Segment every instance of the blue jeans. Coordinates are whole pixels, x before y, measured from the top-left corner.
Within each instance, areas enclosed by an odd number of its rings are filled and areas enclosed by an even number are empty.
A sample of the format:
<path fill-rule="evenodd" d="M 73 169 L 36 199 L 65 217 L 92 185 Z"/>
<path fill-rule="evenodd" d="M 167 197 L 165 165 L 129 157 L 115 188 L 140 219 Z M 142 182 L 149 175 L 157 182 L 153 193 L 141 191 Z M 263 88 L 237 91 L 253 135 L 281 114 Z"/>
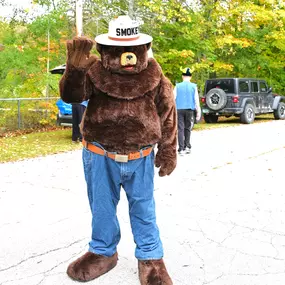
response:
<path fill-rule="evenodd" d="M 119 222 L 116 213 L 117 206 L 120 199 L 120 188 L 122 186 L 126 193 L 129 204 L 129 213 L 134 240 L 136 244 L 135 257 L 140 260 L 159 259 L 163 257 L 163 249 L 156 222 L 153 179 L 154 177 L 154 152 L 145 157 L 125 162 L 117 162 L 110 158 L 92 152 L 83 147 L 83 161 L 85 177 L 87 184 L 88 195 L 92 216 L 92 239 L 89 244 L 89 251 L 98 254 L 106 256 L 112 256 L 117 250 L 117 246 L 121 238 Z M 102 148 L 98 143 L 92 143 Z"/>

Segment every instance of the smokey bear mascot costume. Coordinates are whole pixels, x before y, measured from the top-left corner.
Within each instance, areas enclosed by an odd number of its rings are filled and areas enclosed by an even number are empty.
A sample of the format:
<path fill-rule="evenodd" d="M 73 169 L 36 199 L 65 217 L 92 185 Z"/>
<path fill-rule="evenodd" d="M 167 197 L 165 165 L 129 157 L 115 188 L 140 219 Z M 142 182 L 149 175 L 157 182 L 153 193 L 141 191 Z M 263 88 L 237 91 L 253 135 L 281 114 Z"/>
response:
<path fill-rule="evenodd" d="M 156 220 L 154 196 L 154 165 L 159 168 L 159 176 L 169 175 L 176 168 L 177 127 L 176 112 L 172 86 L 163 74 L 160 65 L 152 58 L 148 58 L 148 52 L 153 38 L 148 35 L 140 33 L 138 24 L 127 16 L 121 16 L 110 22 L 108 34 L 96 36 L 96 47 L 102 59 L 89 55 L 94 42 L 86 37 L 76 37 L 67 43 L 67 59 L 66 70 L 60 82 L 60 93 L 63 100 L 68 103 L 78 103 L 89 99 L 82 126 L 83 142 L 83 163 L 89 201 L 92 214 L 92 235 L 88 252 L 70 264 L 66 272 L 72 279 L 85 282 L 101 276 L 116 266 L 118 258 L 117 247 L 120 240 L 120 228 L 116 213 L 116 209 L 120 198 L 120 187 L 125 190 L 129 205 L 129 215 L 136 248 L 135 255 L 138 260 L 139 278 L 142 285 L 173 285 L 163 261 L 163 249 Z M 157 148 L 156 156 L 154 150 L 155 144 Z"/>

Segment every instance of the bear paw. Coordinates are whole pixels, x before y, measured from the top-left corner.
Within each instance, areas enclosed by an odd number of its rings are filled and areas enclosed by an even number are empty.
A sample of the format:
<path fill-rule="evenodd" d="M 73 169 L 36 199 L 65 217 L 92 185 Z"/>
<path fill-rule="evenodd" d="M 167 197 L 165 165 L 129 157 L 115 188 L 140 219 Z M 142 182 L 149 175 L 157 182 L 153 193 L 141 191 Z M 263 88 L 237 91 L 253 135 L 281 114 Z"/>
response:
<path fill-rule="evenodd" d="M 115 267 L 117 263 L 118 258 L 118 254 L 116 252 L 113 256 L 109 257 L 88 252 L 73 262 L 68 266 L 67 273 L 69 277 L 73 279 L 78 281 L 85 282 L 92 280 L 106 273 Z"/>
<path fill-rule="evenodd" d="M 141 285 L 173 285 L 173 283 L 166 269 L 163 259 L 158 259 L 160 260 L 139 260 L 138 264 L 139 272 L 139 277 Z"/>

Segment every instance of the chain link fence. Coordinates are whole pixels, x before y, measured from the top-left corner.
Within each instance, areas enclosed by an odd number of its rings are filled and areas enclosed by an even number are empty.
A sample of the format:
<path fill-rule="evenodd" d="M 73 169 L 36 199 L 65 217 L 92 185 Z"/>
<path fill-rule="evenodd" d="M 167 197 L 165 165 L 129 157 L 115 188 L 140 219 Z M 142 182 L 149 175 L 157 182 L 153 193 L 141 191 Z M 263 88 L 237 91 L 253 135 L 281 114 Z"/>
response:
<path fill-rule="evenodd" d="M 56 124 L 58 109 L 56 105 L 56 101 L 60 98 L 54 97 L 46 97 L 44 98 L 0 98 L 0 135 L 5 135 L 7 132 L 21 129 L 35 129 L 50 126 L 55 126 Z"/>

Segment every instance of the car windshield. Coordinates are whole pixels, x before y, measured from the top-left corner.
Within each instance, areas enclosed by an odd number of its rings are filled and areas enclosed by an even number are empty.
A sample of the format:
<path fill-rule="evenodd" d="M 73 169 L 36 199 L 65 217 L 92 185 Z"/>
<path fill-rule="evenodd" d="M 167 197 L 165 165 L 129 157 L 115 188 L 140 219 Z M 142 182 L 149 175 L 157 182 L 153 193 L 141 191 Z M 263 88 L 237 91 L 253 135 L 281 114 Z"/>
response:
<path fill-rule="evenodd" d="M 219 88 L 225 91 L 225 93 L 234 93 L 234 80 L 232 79 L 215 79 L 213 80 L 207 80 L 206 87 L 206 93 L 208 93 L 208 91 L 214 88 Z"/>

